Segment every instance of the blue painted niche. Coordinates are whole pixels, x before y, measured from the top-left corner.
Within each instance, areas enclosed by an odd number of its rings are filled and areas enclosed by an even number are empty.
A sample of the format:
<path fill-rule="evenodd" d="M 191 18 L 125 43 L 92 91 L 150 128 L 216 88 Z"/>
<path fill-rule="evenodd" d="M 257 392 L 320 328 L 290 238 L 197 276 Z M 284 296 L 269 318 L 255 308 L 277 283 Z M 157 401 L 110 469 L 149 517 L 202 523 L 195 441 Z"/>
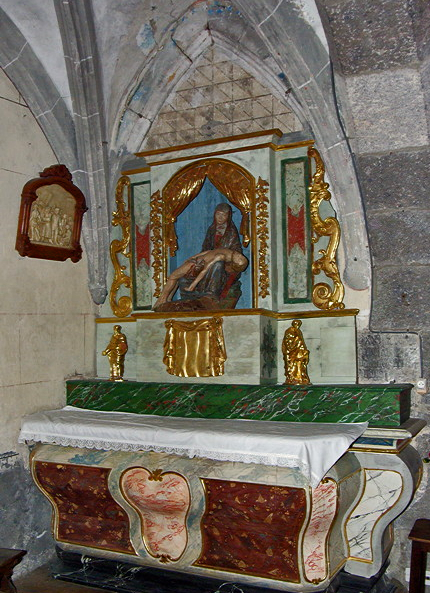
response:
<path fill-rule="evenodd" d="M 173 271 L 188 258 L 202 251 L 202 246 L 207 230 L 212 223 L 216 205 L 220 203 L 229 203 L 233 210 L 233 221 L 239 231 L 242 217 L 241 212 L 231 204 L 227 198 L 206 178 L 201 190 L 196 197 L 178 217 L 175 226 L 178 239 L 178 249 L 174 257 L 169 258 L 169 273 Z M 248 258 L 250 263 L 247 269 L 241 275 L 240 280 L 242 284 L 242 294 L 235 308 L 252 308 L 252 256 L 250 246 L 246 248 L 242 246 L 244 255 Z M 173 300 L 178 300 L 179 296 L 178 290 Z"/>

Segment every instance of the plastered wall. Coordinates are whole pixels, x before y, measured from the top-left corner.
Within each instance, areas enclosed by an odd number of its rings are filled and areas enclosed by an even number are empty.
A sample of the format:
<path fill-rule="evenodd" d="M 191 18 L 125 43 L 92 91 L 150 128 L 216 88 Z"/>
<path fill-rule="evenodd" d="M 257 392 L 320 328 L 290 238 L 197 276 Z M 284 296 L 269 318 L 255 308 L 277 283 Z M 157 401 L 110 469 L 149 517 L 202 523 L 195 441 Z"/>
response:
<path fill-rule="evenodd" d="M 49 530 L 49 505 L 31 483 L 28 471 L 24 470 L 28 455 L 27 447 L 16 443 L 22 416 L 44 409 L 50 409 L 63 406 L 65 401 L 64 378 L 76 374 L 93 374 L 94 360 L 94 309 L 87 287 L 87 268 L 85 259 L 77 264 L 21 257 L 15 249 L 15 242 L 22 186 L 30 179 L 57 160 L 33 116 L 6 75 L 0 70 L 0 133 L 2 149 L 0 153 L 0 248 L 1 252 L 0 347 L 0 490 L 1 494 L 0 517 L 0 539 L 2 547 L 17 547 L 29 550 L 22 567 L 38 564 L 48 546 Z"/>

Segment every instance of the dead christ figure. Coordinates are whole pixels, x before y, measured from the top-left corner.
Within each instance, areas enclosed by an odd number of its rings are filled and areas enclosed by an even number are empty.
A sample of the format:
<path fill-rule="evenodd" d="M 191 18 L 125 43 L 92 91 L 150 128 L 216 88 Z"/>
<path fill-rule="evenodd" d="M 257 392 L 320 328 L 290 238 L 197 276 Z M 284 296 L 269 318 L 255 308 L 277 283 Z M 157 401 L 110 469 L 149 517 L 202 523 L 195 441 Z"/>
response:
<path fill-rule="evenodd" d="M 227 248 L 219 248 L 202 252 L 189 258 L 180 266 L 170 274 L 160 296 L 154 305 L 154 309 L 167 302 L 171 301 L 178 287 L 179 281 L 184 278 L 188 278 L 189 284 L 181 289 L 188 292 L 194 291 L 201 280 L 205 277 L 208 272 L 217 262 L 221 261 L 225 263 L 226 269 L 229 273 L 239 273 L 245 270 L 248 265 L 248 259 L 243 255 L 237 251 Z"/>

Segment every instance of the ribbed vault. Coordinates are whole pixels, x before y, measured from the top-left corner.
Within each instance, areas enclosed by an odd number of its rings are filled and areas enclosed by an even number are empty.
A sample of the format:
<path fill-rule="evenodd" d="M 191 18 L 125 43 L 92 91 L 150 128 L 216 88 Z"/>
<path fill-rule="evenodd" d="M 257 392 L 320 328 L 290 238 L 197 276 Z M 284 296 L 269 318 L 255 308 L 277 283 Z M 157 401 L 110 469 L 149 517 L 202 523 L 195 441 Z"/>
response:
<path fill-rule="evenodd" d="M 36 53 L 37 35 L 28 40 L 14 21 L 21 14 L 10 9 L 1 21 L 0 57 L 2 65 L 33 111 L 59 159 L 73 171 L 75 179 L 86 195 L 89 211 L 84 224 L 84 234 L 89 263 L 89 284 L 95 302 L 101 302 L 105 297 L 108 262 L 109 220 L 113 202 L 113 188 L 122 164 L 146 143 L 153 123 L 168 100 L 195 69 L 199 59 L 208 51 L 220 51 L 264 86 L 275 99 L 288 107 L 300 121 L 303 128 L 313 135 L 326 165 L 337 211 L 342 222 L 345 260 L 344 280 L 353 289 L 367 289 L 370 285 L 370 263 L 362 203 L 349 146 L 341 124 L 327 44 L 314 0 L 282 0 L 278 3 L 255 0 L 214 1 L 206 0 L 153 3 L 149 1 L 124 0 L 121 5 L 109 0 L 75 0 L 72 4 L 54 0 L 57 22 L 40 23 L 41 36 L 56 26 L 60 32 L 65 56 L 55 64 L 65 63 L 62 88 L 69 86 L 72 105 L 57 89 L 61 77 L 58 72 L 50 74 L 50 63 L 43 52 Z M 35 1 L 30 6 L 37 13 Z"/>

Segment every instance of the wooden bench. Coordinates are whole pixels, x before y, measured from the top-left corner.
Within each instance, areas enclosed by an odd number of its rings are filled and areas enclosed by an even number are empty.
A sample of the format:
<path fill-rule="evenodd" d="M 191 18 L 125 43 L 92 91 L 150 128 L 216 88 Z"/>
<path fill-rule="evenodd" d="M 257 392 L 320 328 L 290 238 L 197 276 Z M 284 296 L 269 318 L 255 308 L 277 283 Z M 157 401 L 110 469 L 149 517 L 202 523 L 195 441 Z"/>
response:
<path fill-rule="evenodd" d="M 24 550 L 10 549 L 0 548 L 0 591 L 3 592 L 14 593 L 17 591 L 12 581 L 12 576 L 14 567 L 21 562 L 22 558 L 27 552 Z"/>
<path fill-rule="evenodd" d="M 418 519 L 415 523 L 408 537 L 412 542 L 409 588 L 409 593 L 424 593 L 425 589 L 425 583 L 427 559 L 427 555 L 430 551 L 430 519 Z"/>

